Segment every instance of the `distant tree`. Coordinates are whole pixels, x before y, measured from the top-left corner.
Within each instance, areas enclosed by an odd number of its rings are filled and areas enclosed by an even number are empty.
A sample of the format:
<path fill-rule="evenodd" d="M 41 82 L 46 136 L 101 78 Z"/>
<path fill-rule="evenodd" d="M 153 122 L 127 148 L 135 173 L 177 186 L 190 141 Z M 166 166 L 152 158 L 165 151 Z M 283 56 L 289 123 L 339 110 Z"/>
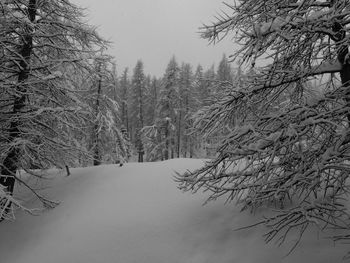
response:
<path fill-rule="evenodd" d="M 118 162 L 122 159 L 126 159 L 127 152 L 126 147 L 126 143 L 123 139 L 121 131 L 123 125 L 119 115 L 119 107 L 118 102 L 114 99 L 118 99 L 115 89 L 117 84 L 117 78 L 114 65 L 112 58 L 106 55 L 97 56 L 92 64 L 95 69 L 95 74 L 90 74 L 84 78 L 84 84 L 87 88 L 84 99 L 90 109 L 87 125 L 91 127 L 89 132 L 91 139 L 89 148 L 93 157 L 93 165 L 99 165 L 106 162 L 113 163 Z"/>
<path fill-rule="evenodd" d="M 12 202 L 18 205 L 11 196 L 13 192 L 16 181 L 22 181 L 16 174 L 21 169 L 31 172 L 30 168 L 48 168 L 54 166 L 61 167 L 74 159 L 79 151 L 71 136 L 71 131 L 80 128 L 81 120 L 84 114 L 77 100 L 76 91 L 70 89 L 67 69 L 73 69 L 77 72 L 90 67 L 86 62 L 86 58 L 94 56 L 95 52 L 106 44 L 91 27 L 82 22 L 83 11 L 68 1 L 7 0 L 0 3 L 0 90 L 1 94 L 0 105 L 0 160 L 1 171 L 0 184 L 3 186 L 0 195 L 6 192 L 6 197 L 2 199 L 0 207 L 0 219 L 9 216 L 9 212 Z M 53 205 L 33 190 L 37 197 L 48 205 Z"/>
<path fill-rule="evenodd" d="M 213 64 L 211 67 L 204 72 L 203 80 L 204 80 L 202 84 L 200 93 L 201 95 L 201 101 L 203 106 L 207 106 L 212 104 L 212 100 L 216 95 L 217 90 L 216 85 L 217 87 L 215 68 Z"/>
<path fill-rule="evenodd" d="M 100 150 L 101 144 L 100 139 L 101 128 L 99 114 L 100 110 L 101 98 L 103 94 L 102 87 L 102 81 L 103 77 L 102 72 L 102 67 L 103 61 L 99 60 L 96 65 L 97 69 L 97 74 L 96 81 L 92 81 L 95 85 L 92 88 L 92 90 L 94 95 L 93 97 L 94 111 L 93 116 L 94 114 L 94 120 L 92 132 L 93 156 L 93 162 L 94 166 L 99 165 L 100 165 L 102 161 L 101 148 Z"/>
<path fill-rule="evenodd" d="M 119 85 L 120 93 L 119 97 L 120 101 L 120 115 L 121 121 L 124 126 L 125 127 L 127 132 L 129 132 L 129 119 L 128 102 L 130 95 L 130 85 L 128 77 L 128 68 L 125 68 L 121 77 Z"/>
<path fill-rule="evenodd" d="M 203 145 L 203 141 L 197 133 L 196 129 L 193 129 L 193 124 L 196 112 L 205 106 L 206 106 L 210 96 L 210 90 L 209 83 L 208 79 L 205 79 L 202 65 L 198 65 L 195 72 L 194 76 L 193 85 L 193 112 L 189 115 L 190 129 L 190 157 L 194 157 L 195 155 L 199 156 L 199 153 Z"/>
<path fill-rule="evenodd" d="M 159 112 L 157 106 L 159 101 L 160 85 L 160 81 L 155 77 L 148 77 L 146 89 L 147 89 L 146 94 L 145 102 L 146 106 L 145 113 L 146 111 L 146 122 L 141 132 L 142 134 L 142 139 L 146 156 L 146 161 L 155 161 L 163 159 L 163 155 L 164 143 L 162 143 L 161 134 L 161 130 L 160 123 L 158 117 Z"/>
<path fill-rule="evenodd" d="M 153 125 L 155 123 L 157 115 L 157 105 L 159 97 L 160 87 L 160 81 L 155 77 L 151 77 L 149 74 L 146 79 L 146 83 L 145 102 L 145 126 Z"/>
<path fill-rule="evenodd" d="M 194 77 L 194 87 L 195 91 L 196 105 L 200 106 L 201 105 L 204 103 L 204 98 L 209 96 L 209 92 L 207 89 L 206 82 L 204 78 L 203 67 L 200 65 L 198 65 L 195 72 Z"/>
<path fill-rule="evenodd" d="M 217 80 L 221 82 L 232 82 L 232 70 L 229 62 L 225 54 L 224 54 L 219 64 L 216 75 Z"/>
<path fill-rule="evenodd" d="M 142 138 L 146 153 L 146 161 L 156 161 L 163 160 L 165 159 L 164 152 L 165 148 L 165 144 L 164 135 L 162 134 L 163 130 L 161 126 L 159 121 L 156 121 L 155 124 L 146 126 L 142 129 Z"/>
<path fill-rule="evenodd" d="M 155 107 L 154 102 L 157 102 L 153 99 L 155 99 L 153 92 L 152 81 L 152 77 L 151 75 L 147 75 L 145 79 L 145 110 L 144 108 L 145 116 L 144 125 L 147 126 L 147 125 L 151 125 L 154 123 L 154 119 Z"/>
<path fill-rule="evenodd" d="M 178 132 L 177 149 L 177 154 L 179 159 L 181 152 L 183 157 L 187 157 L 187 155 L 190 151 L 190 139 L 189 135 L 190 129 L 190 115 L 193 111 L 195 107 L 195 97 L 193 81 L 193 76 L 192 69 L 191 65 L 187 63 L 183 63 L 180 69 L 179 80 L 179 91 L 180 103 L 178 113 L 178 127 L 177 134 Z"/>
<path fill-rule="evenodd" d="M 138 161 L 143 163 L 144 148 L 141 137 L 141 131 L 144 126 L 144 121 L 145 117 L 144 115 L 145 107 L 146 79 L 144 72 L 143 66 L 143 62 L 140 60 L 138 60 L 133 72 L 132 81 L 132 100 L 133 110 L 131 114 L 134 124 L 135 129 L 133 139 L 134 137 L 134 142 L 138 155 Z"/>
<path fill-rule="evenodd" d="M 159 95 L 160 85 L 159 80 L 155 77 L 153 77 L 151 83 L 150 89 L 148 95 L 149 93 L 149 98 L 148 102 L 149 106 L 149 111 L 148 115 L 150 116 L 150 123 L 154 123 L 156 119 L 157 106 Z"/>
<path fill-rule="evenodd" d="M 254 211 L 258 208 L 264 206 L 268 208 L 278 206 L 273 215 L 259 222 L 269 227 L 266 236 L 267 242 L 277 238 L 282 243 L 293 229 L 298 229 L 300 234 L 296 242 L 296 246 L 307 228 L 314 225 L 325 231 L 332 229 L 341 229 L 346 233 L 333 236 L 334 240 L 348 239 L 350 235 L 348 210 L 344 199 L 349 192 L 350 148 L 349 132 L 350 80 L 349 46 L 350 1 L 263 1 L 258 3 L 252 0 L 236 1 L 226 4 L 228 9 L 217 22 L 204 28 L 203 36 L 213 41 L 230 34 L 241 46 L 232 59 L 253 67 L 244 81 L 228 85 L 224 96 L 205 111 L 197 121 L 197 127 L 208 133 L 224 129 L 233 117 L 236 125 L 228 129 L 229 133 L 222 141 L 216 158 L 204 167 L 194 172 L 187 172 L 179 177 L 183 189 L 195 191 L 202 189 L 211 193 L 210 200 L 214 200 L 222 196 L 239 202 L 244 209 L 248 208 Z M 313 79 L 317 81 L 319 90 L 311 94 L 310 83 Z M 260 64 L 266 65 L 259 68 L 253 68 Z"/>
<path fill-rule="evenodd" d="M 170 158 L 174 158 L 175 150 L 175 134 L 177 115 L 176 109 L 178 109 L 179 105 L 179 68 L 175 57 L 173 57 L 168 64 L 162 82 L 159 100 L 158 105 L 158 120 L 157 118 L 158 127 L 161 127 L 162 133 L 161 137 L 165 147 L 163 151 L 164 153 L 163 155 L 165 160 Z"/>

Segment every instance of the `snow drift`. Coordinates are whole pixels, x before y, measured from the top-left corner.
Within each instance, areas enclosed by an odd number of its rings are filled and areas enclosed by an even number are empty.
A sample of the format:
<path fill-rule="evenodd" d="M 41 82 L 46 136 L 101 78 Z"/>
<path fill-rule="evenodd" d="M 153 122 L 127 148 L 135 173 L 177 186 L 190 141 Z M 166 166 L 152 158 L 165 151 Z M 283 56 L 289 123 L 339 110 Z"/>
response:
<path fill-rule="evenodd" d="M 173 179 L 174 171 L 183 171 L 200 167 L 204 161 L 185 159 L 176 159 L 171 161 L 151 163 L 129 163 L 122 167 L 113 165 L 88 168 L 72 169 L 72 175 L 67 177 L 62 173 L 52 172 L 57 176 L 41 185 L 31 182 L 50 198 L 62 202 L 56 209 L 45 210 L 36 217 L 19 211 L 15 222 L 4 222 L 0 224 L 0 263 L 215 263 L 222 263 L 315 262 L 320 263 L 339 262 L 350 247 L 343 245 L 333 246 L 329 240 L 325 239 L 316 231 L 310 231 L 296 250 L 290 256 L 286 257 L 295 236 L 279 248 L 274 244 L 266 245 L 263 240 L 263 227 L 239 231 L 235 231 L 236 228 L 255 222 L 256 218 L 246 213 L 241 213 L 231 204 L 224 204 L 221 200 L 202 206 L 206 198 L 206 193 L 193 195 L 179 191 Z M 25 205 L 34 207 L 39 205 L 32 200 L 28 200 L 27 194 L 20 197 L 27 200 Z"/>

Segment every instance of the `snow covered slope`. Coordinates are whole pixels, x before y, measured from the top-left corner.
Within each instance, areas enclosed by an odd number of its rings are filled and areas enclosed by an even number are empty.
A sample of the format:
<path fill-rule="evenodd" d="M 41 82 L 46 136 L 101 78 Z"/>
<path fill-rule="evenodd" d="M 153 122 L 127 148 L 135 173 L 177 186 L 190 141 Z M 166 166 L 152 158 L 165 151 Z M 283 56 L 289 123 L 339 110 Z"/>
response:
<path fill-rule="evenodd" d="M 288 250 L 288 246 L 277 247 L 273 244 L 265 245 L 262 238 L 263 228 L 251 229 L 244 231 L 233 231 L 238 227 L 255 221 L 250 214 L 239 214 L 232 204 L 226 205 L 221 201 L 202 206 L 206 194 L 193 195 L 180 192 L 173 180 L 174 170 L 181 171 L 198 167 L 203 163 L 199 160 L 178 159 L 164 162 L 150 163 L 129 163 L 122 167 L 112 165 L 80 169 L 73 169 L 70 177 L 60 175 L 40 186 L 50 198 L 62 202 L 56 209 L 47 210 L 38 216 L 32 216 L 19 212 L 15 222 L 5 222 L 0 224 L 0 263 L 229 263 L 308 262 L 327 263 L 341 261 L 349 246 L 338 246 L 334 248 L 329 241 L 317 237 L 316 233 L 310 233 L 298 249 L 288 257 L 284 257 Z M 36 205 L 29 201 L 26 205 Z"/>

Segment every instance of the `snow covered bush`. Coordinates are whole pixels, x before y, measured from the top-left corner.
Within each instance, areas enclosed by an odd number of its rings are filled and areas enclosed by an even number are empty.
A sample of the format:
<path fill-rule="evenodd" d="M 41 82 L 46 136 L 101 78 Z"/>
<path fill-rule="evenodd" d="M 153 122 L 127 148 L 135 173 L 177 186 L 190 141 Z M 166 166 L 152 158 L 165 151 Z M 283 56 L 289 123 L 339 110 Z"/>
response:
<path fill-rule="evenodd" d="M 336 240 L 350 237 L 346 232 L 350 230 L 350 220 L 345 200 L 349 190 L 348 176 L 350 171 L 350 136 L 349 131 L 350 113 L 350 82 L 349 45 L 350 1 L 323 1 L 237 0 L 226 3 L 227 10 L 220 16 L 216 22 L 203 28 L 203 37 L 215 42 L 226 36 L 232 36 L 238 48 L 231 58 L 240 63 L 242 71 L 242 81 L 236 80 L 224 90 L 226 95 L 201 113 L 195 124 L 206 136 L 226 128 L 227 134 L 218 148 L 218 156 L 204 167 L 194 172 L 188 172 L 178 176 L 182 190 L 193 191 L 204 190 L 211 193 L 209 200 L 214 200 L 223 196 L 242 205 L 243 209 L 255 210 L 260 207 L 277 208 L 272 216 L 262 219 L 259 223 L 267 225 L 266 241 L 275 239 L 282 243 L 291 231 L 298 230 L 300 234 L 297 244 L 308 227 L 315 226 L 322 230 L 337 229 L 345 230 L 340 235 L 328 232 Z M 234 127 L 229 126 L 233 119 Z"/>

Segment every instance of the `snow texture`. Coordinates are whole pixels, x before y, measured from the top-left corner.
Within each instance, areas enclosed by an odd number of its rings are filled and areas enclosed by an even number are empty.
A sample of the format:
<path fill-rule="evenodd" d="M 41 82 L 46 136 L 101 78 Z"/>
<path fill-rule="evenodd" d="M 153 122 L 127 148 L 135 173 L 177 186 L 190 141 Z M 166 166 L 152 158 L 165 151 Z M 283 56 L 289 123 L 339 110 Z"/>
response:
<path fill-rule="evenodd" d="M 135 164 L 130 162 L 122 167 L 112 165 L 81 169 L 71 169 L 72 175 L 67 177 L 62 173 L 52 171 L 55 178 L 37 186 L 52 199 L 62 201 L 56 209 L 46 210 L 37 217 L 17 211 L 17 221 L 11 222 L 7 221 L 0 224 L 1 241 L 0 246 L 1 263 L 166 263 L 239 263 L 298 262 L 319 263 L 340 262 L 342 257 L 346 253 L 348 246 L 334 246 L 330 241 L 325 239 L 315 231 L 310 231 L 297 250 L 288 257 L 284 257 L 292 244 L 288 242 L 280 248 L 273 244 L 265 245 L 262 236 L 264 229 L 258 228 L 239 231 L 234 231 L 235 228 L 254 222 L 254 218 L 251 214 L 241 213 L 231 205 L 226 205 L 219 201 L 203 206 L 206 194 L 191 195 L 180 192 L 173 180 L 174 170 L 182 171 L 199 167 L 204 163 L 200 160 L 178 159 L 164 162 Z M 34 201 L 27 201 L 26 206 L 39 206 Z M 27 196 L 16 196 L 23 199 Z M 291 241 L 297 237 L 292 235 Z M 28 183 L 35 184 L 34 180 Z"/>

